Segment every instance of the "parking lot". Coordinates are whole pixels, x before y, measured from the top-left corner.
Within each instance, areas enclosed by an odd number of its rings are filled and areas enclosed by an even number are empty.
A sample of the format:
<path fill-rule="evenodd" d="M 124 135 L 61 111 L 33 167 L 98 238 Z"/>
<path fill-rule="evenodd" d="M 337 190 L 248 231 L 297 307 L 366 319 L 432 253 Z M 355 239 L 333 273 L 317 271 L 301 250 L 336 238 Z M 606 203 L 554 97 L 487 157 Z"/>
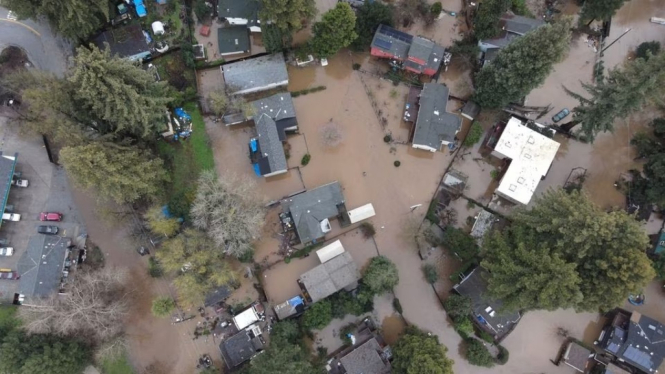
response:
<path fill-rule="evenodd" d="M 4 155 L 18 153 L 16 171 L 22 173 L 22 177 L 30 182 L 27 188 L 12 186 L 10 190 L 7 205 L 12 205 L 14 212 L 21 215 L 20 222 L 3 221 L 0 230 L 0 238 L 7 239 L 7 246 L 15 248 L 13 255 L 8 257 L 0 257 L 0 268 L 16 270 L 19 261 L 26 251 L 30 237 L 37 235 L 37 227 L 43 223 L 39 221 L 39 212 L 58 212 L 64 214 L 62 222 L 50 222 L 50 224 L 60 227 L 58 235 L 74 239 L 79 236 L 85 234 L 85 228 L 80 224 L 81 219 L 72 201 L 66 174 L 62 168 L 50 163 L 41 137 L 22 137 L 17 134 L 16 129 L 7 123 L 7 118 L 0 116 L 0 149 Z M 11 303 L 19 281 L 5 280 L 0 280 L 0 303 Z"/>

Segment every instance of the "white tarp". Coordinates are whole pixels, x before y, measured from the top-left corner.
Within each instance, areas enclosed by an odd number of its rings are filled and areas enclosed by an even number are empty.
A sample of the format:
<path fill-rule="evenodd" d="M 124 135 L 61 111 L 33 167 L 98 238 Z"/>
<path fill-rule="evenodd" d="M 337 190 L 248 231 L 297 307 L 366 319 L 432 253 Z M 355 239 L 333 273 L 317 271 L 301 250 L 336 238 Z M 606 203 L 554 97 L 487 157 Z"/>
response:
<path fill-rule="evenodd" d="M 161 35 L 165 32 L 163 23 L 159 21 L 156 21 L 152 23 L 152 28 L 154 36 L 155 35 Z"/>
<path fill-rule="evenodd" d="M 320 249 L 316 252 L 319 259 L 322 264 L 337 256 L 341 254 L 345 251 L 340 241 L 341 240 L 336 240 L 336 241 Z"/>
<path fill-rule="evenodd" d="M 375 211 L 372 204 L 370 203 L 352 210 L 348 212 L 349 217 L 352 224 L 369 218 L 375 216 Z"/>
<path fill-rule="evenodd" d="M 233 319 L 235 325 L 238 330 L 242 330 L 247 327 L 258 321 L 259 321 L 259 317 L 255 311 L 254 307 L 251 307 L 246 310 L 235 316 Z"/>

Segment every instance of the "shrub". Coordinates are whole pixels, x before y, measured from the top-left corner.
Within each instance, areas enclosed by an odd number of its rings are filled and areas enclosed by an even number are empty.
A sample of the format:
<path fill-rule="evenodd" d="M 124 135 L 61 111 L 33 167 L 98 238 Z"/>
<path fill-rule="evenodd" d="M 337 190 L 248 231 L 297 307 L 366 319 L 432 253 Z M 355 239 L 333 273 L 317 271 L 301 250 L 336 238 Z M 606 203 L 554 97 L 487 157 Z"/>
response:
<path fill-rule="evenodd" d="M 444 230 L 443 242 L 442 244 L 449 250 L 453 252 L 463 261 L 476 260 L 479 255 L 479 249 L 474 238 L 462 230 L 451 226 L 449 226 Z"/>
<path fill-rule="evenodd" d="M 355 296 L 345 291 L 341 291 L 333 295 L 329 298 L 331 304 L 332 318 L 343 318 L 349 314 L 358 316 L 373 309 L 373 294 L 371 297 L 367 297 L 366 293 L 370 291 L 365 287 L 361 285 L 359 291 Z"/>
<path fill-rule="evenodd" d="M 477 143 L 482 137 L 484 131 L 482 127 L 478 122 L 474 121 L 471 126 L 467 135 L 463 143 L 463 146 L 470 147 Z"/>
<path fill-rule="evenodd" d="M 351 345 L 351 340 L 348 336 L 348 334 L 352 333 L 356 328 L 356 324 L 354 323 L 350 323 L 341 328 L 340 333 L 340 337 L 344 345 Z"/>
<path fill-rule="evenodd" d="M 306 154 L 302 157 L 301 161 L 301 165 L 304 166 L 306 166 L 310 161 L 311 160 L 311 156 L 310 154 Z"/>
<path fill-rule="evenodd" d="M 321 329 L 327 326 L 331 321 L 333 319 L 331 302 L 328 300 L 323 300 L 313 304 L 304 314 L 301 320 L 301 325 L 304 329 L 308 330 L 317 329 Z"/>
<path fill-rule="evenodd" d="M 474 331 L 474 327 L 472 322 L 469 318 L 465 316 L 465 317 L 456 319 L 453 324 L 455 329 L 464 339 L 468 338 L 473 335 Z"/>
<path fill-rule="evenodd" d="M 480 341 L 474 338 L 466 338 L 465 341 L 467 350 L 466 355 L 467 360 L 473 365 L 485 367 L 489 368 L 494 366 L 495 361 L 485 345 Z"/>
<path fill-rule="evenodd" d="M 153 257 L 150 257 L 148 261 L 148 272 L 151 277 L 156 278 L 161 277 L 163 274 L 163 270 L 161 266 L 157 260 Z"/>
<path fill-rule="evenodd" d="M 425 277 L 426 281 L 431 284 L 435 284 L 438 279 L 438 274 L 436 268 L 433 264 L 425 264 L 421 268 Z"/>
<path fill-rule="evenodd" d="M 355 70 L 359 70 L 361 68 L 361 64 L 357 63 L 353 63 L 352 67 L 354 71 Z"/>
<path fill-rule="evenodd" d="M 175 301 L 170 297 L 158 297 L 153 300 L 151 311 L 152 310 L 152 314 L 158 317 L 162 317 L 170 315 L 175 308 Z"/>
<path fill-rule="evenodd" d="M 443 303 L 444 308 L 450 317 L 454 320 L 462 318 L 467 316 L 472 313 L 472 303 L 470 297 L 455 294 L 451 294 Z"/>
<path fill-rule="evenodd" d="M 393 306 L 394 310 L 400 314 L 404 313 L 400 302 L 398 298 L 396 296 L 393 300 Z"/>
<path fill-rule="evenodd" d="M 395 162 L 394 160 L 394 165 L 395 167 L 399 167 L 401 164 L 402 163 L 398 160 L 396 160 Z"/>
<path fill-rule="evenodd" d="M 383 139 L 385 141 L 383 142 L 390 143 L 392 140 L 392 136 L 390 134 L 386 134 Z"/>
<path fill-rule="evenodd" d="M 241 254 L 238 258 L 239 261 L 243 263 L 252 263 L 254 260 L 254 250 L 253 248 L 249 248 L 251 249 L 247 250 Z"/>
<path fill-rule="evenodd" d="M 500 173 L 498 169 L 494 169 L 490 171 L 490 175 L 492 179 L 497 180 L 499 179 L 500 175 Z"/>
<path fill-rule="evenodd" d="M 644 42 L 639 45 L 636 50 L 636 57 L 639 58 L 648 59 L 650 55 L 655 55 L 660 52 L 661 46 L 659 42 L 655 41 L 649 42 Z"/>
<path fill-rule="evenodd" d="M 291 96 L 295 98 L 296 97 L 300 96 L 301 94 L 301 92 L 299 91 L 295 91 L 297 92 L 293 92 L 292 91 Z"/>
<path fill-rule="evenodd" d="M 442 6 L 441 2 L 438 2 L 438 1 L 431 5 L 430 12 L 434 18 L 438 18 L 440 15 L 442 11 Z"/>
<path fill-rule="evenodd" d="M 508 361 L 509 357 L 509 352 L 506 348 L 501 345 L 498 345 L 499 352 L 497 356 L 497 361 L 500 365 L 504 365 Z"/>
<path fill-rule="evenodd" d="M 395 265 L 391 260 L 384 256 L 376 256 L 371 259 L 369 264 L 363 273 L 363 283 L 368 286 L 371 291 L 376 294 L 382 294 L 390 291 L 399 283 L 399 277 L 397 269 Z"/>
<path fill-rule="evenodd" d="M 365 238 L 369 238 L 375 235 L 376 231 L 374 225 L 370 222 L 364 222 L 359 227 L 362 233 Z"/>
<path fill-rule="evenodd" d="M 486 331 L 484 330 L 479 330 L 479 332 L 477 334 L 478 337 L 487 342 L 491 344 L 494 344 L 494 340 L 493 336 Z"/>

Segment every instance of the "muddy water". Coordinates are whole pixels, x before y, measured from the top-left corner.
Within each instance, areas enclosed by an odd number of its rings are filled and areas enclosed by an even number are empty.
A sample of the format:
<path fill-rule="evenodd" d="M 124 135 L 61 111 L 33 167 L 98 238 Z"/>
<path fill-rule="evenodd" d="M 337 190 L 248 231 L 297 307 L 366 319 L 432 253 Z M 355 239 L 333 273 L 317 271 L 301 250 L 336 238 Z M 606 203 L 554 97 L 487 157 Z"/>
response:
<path fill-rule="evenodd" d="M 305 272 L 313 268 L 319 264 L 318 257 L 314 254 L 301 259 L 294 259 L 289 263 L 281 262 L 264 271 L 262 282 L 270 304 L 275 305 L 302 293 L 297 283 L 298 278 Z"/>
<path fill-rule="evenodd" d="M 385 342 L 389 345 L 394 345 L 397 341 L 401 334 L 403 333 L 406 326 L 404 321 L 400 315 L 396 314 L 391 315 L 391 316 L 384 318 L 381 324 L 381 332 Z"/>

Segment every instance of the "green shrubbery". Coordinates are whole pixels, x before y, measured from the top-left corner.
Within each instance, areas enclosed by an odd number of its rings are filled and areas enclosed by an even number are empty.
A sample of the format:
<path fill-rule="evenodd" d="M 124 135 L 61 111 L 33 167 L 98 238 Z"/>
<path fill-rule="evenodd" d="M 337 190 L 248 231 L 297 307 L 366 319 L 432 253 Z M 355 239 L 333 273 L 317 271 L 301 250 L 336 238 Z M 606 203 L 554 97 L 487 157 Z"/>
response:
<path fill-rule="evenodd" d="M 463 146 L 470 147 L 476 144 L 481 138 L 484 132 L 483 128 L 478 122 L 474 121 L 471 126 L 467 135 L 463 143 Z"/>
<path fill-rule="evenodd" d="M 490 353 L 486 346 L 480 341 L 474 338 L 467 338 L 463 341 L 465 341 L 466 347 L 466 357 L 469 362 L 473 365 L 491 368 L 495 365 L 495 359 Z"/>

